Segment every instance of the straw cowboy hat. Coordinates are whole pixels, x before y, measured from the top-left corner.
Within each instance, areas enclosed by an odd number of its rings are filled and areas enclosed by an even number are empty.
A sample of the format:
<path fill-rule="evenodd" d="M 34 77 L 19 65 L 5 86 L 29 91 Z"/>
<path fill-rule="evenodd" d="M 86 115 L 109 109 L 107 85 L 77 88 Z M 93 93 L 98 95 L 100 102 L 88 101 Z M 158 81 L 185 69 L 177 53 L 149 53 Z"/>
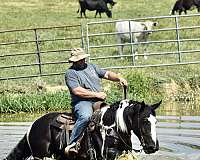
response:
<path fill-rule="evenodd" d="M 89 56 L 89 54 L 86 54 L 82 48 L 73 48 L 71 52 L 71 57 L 69 58 L 69 62 L 76 62 Z"/>

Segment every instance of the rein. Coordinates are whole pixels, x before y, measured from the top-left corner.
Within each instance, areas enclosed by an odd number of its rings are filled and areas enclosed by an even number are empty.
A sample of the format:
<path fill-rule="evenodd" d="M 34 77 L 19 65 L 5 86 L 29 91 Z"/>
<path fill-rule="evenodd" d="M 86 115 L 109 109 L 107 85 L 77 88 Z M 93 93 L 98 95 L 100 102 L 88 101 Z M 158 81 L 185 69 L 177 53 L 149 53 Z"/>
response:
<path fill-rule="evenodd" d="M 140 132 L 140 135 L 141 135 L 141 145 L 143 147 L 145 146 L 144 139 L 141 129 L 139 126 L 140 126 L 139 119 L 141 117 L 139 116 L 139 111 L 138 111 L 138 118 L 137 119 L 138 119 L 138 128 Z M 140 109 L 139 109 L 140 110 Z"/>
<path fill-rule="evenodd" d="M 119 138 L 125 145 L 127 147 L 131 150 L 133 150 L 131 146 L 127 144 L 121 136 L 119 132 L 118 133 L 118 128 L 117 131 L 116 131 Z"/>
<path fill-rule="evenodd" d="M 123 88 L 124 95 L 124 99 L 127 99 L 127 86 L 124 85 Z"/>

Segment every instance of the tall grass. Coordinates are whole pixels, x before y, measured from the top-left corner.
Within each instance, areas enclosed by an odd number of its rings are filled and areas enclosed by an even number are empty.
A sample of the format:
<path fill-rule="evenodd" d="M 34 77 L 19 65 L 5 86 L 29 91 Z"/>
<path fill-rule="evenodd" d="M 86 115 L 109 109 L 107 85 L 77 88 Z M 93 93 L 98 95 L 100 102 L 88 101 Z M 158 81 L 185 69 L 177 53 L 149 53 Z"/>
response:
<path fill-rule="evenodd" d="M 1 105 L 0 110 L 1 113 L 10 113 L 23 112 L 38 113 L 48 111 L 55 111 L 68 110 L 70 109 L 69 96 L 67 93 L 63 92 L 58 92 L 60 93 L 49 94 L 51 93 L 42 94 L 44 93 L 36 94 L 12 94 L 10 93 L 1 95 L 0 102 Z"/>
<path fill-rule="evenodd" d="M 1 95 L 0 102 L 1 106 L 0 109 L 0 113 L 9 113 L 28 112 L 33 113 L 37 112 L 38 113 L 48 111 L 63 111 L 71 109 L 70 100 L 70 96 L 68 91 L 61 91 L 53 93 L 51 93 L 40 91 L 41 92 L 25 93 L 13 93 L 5 92 Z M 144 100 L 147 102 L 152 103 L 161 99 L 162 99 L 163 94 L 159 92 L 160 86 L 156 79 L 152 79 L 151 77 L 146 77 L 146 76 L 136 72 L 133 72 L 126 77 L 126 78 L 131 80 L 129 82 L 128 95 L 130 99 L 140 100 L 138 101 Z M 118 101 L 124 98 L 122 92 L 123 94 L 123 89 L 120 85 L 116 85 L 116 83 L 106 82 L 108 81 L 103 81 L 104 85 L 103 84 L 104 87 L 108 85 L 110 85 L 110 87 L 104 92 L 107 92 L 108 96 L 106 100 L 106 102 L 110 104 L 116 101 Z"/>

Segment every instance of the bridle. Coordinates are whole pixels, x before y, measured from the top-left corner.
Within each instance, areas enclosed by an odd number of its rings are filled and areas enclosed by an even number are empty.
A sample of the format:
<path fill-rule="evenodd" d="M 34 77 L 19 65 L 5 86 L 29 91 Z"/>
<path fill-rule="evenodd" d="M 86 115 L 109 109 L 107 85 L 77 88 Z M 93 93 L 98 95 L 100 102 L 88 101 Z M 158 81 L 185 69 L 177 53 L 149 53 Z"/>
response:
<path fill-rule="evenodd" d="M 114 139 L 121 140 L 121 141 L 128 149 L 129 150 L 134 150 L 136 152 L 140 152 L 144 149 L 137 150 L 132 148 L 132 147 L 129 143 L 128 145 L 125 139 L 124 139 L 119 131 L 117 125 L 116 127 L 115 122 L 113 125 L 109 126 L 105 126 L 97 122 L 93 122 L 96 123 L 94 124 L 101 128 L 106 135 L 107 136 L 113 137 Z M 142 132 L 142 129 L 140 127 L 140 108 L 141 106 L 138 107 L 137 118 L 138 128 L 140 135 L 140 142 L 142 147 L 147 146 L 145 145 L 144 136 Z M 123 86 L 123 89 L 124 99 L 127 99 L 127 86 Z M 108 131 L 110 128 L 110 132 L 108 134 Z"/>
<path fill-rule="evenodd" d="M 142 150 L 143 149 L 138 150 L 131 148 L 133 147 L 126 143 L 126 142 L 122 136 L 121 135 L 119 131 L 118 132 L 118 128 L 114 125 L 108 127 L 108 126 L 106 127 L 102 125 L 99 126 L 102 128 L 103 128 L 107 136 L 110 136 L 114 138 L 115 139 L 121 140 L 126 147 L 130 150 L 134 150 L 136 152 L 141 152 Z M 141 140 L 141 146 L 144 147 L 145 145 L 144 139 L 140 126 L 140 121 L 139 123 L 140 117 L 139 112 L 140 108 L 138 111 L 137 118 L 138 127 L 140 134 L 141 138 L 140 142 Z M 109 135 L 107 132 L 108 128 L 109 129 L 111 129 L 111 131 Z M 116 129 L 114 128 L 116 127 Z M 114 132 L 116 133 L 113 133 Z"/>
<path fill-rule="evenodd" d="M 140 120 L 139 122 L 140 118 L 140 114 L 139 116 L 140 107 L 138 110 L 137 116 L 138 128 L 140 132 L 141 138 L 140 142 L 141 140 L 141 146 L 144 147 L 145 146 L 144 137 L 141 130 L 140 125 Z M 116 132 L 119 138 L 125 145 L 125 146 L 131 150 L 135 150 L 133 149 L 132 148 L 132 147 L 126 143 L 124 139 L 123 139 L 118 131 L 118 129 L 116 129 Z M 128 91 L 127 86 L 124 85 L 123 87 L 124 99 L 127 99 L 127 89 Z M 138 151 L 141 152 L 142 148 L 141 150 Z"/>
<path fill-rule="evenodd" d="M 140 117 L 139 113 L 140 109 L 139 107 L 138 114 L 138 118 L 137 116 L 138 124 L 138 128 L 140 132 L 141 140 L 140 139 L 141 143 L 141 146 L 144 147 L 145 145 L 144 137 L 142 131 L 140 127 L 140 120 L 139 122 L 140 118 Z"/>
<path fill-rule="evenodd" d="M 139 111 L 141 109 L 139 109 L 137 114 L 137 118 L 138 128 L 140 132 L 141 138 L 140 142 L 141 140 L 141 146 L 144 147 L 145 146 L 144 137 L 141 130 L 140 125 L 140 120 L 139 122 L 140 118 Z M 133 149 L 130 145 L 127 144 L 120 134 L 118 130 L 118 129 L 117 127 L 116 132 L 119 138 L 125 145 L 125 146 L 131 150 L 133 150 L 137 152 L 140 152 L 144 149 L 137 150 Z"/>

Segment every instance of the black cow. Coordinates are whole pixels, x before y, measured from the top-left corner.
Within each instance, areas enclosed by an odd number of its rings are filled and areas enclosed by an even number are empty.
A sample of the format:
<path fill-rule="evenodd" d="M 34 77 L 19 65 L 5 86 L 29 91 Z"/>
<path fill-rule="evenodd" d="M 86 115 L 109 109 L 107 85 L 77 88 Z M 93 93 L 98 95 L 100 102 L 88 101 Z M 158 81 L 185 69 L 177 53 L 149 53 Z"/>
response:
<path fill-rule="evenodd" d="M 104 13 L 105 12 L 108 17 L 111 18 L 112 16 L 112 12 L 108 9 L 107 5 L 108 3 L 112 6 L 114 6 L 116 2 L 115 2 L 112 0 L 79 0 L 80 8 L 81 8 L 80 12 L 81 18 L 83 13 L 86 18 L 86 16 L 85 11 L 88 10 L 92 11 L 96 10 L 95 19 L 98 13 L 99 14 L 101 18 L 101 13 Z M 79 12 L 79 11 L 80 10 L 76 11 Z"/>
<path fill-rule="evenodd" d="M 198 12 L 200 12 L 200 0 L 177 0 L 175 4 L 174 5 L 173 10 L 172 8 L 171 14 L 173 15 L 176 13 L 174 12 L 179 12 L 179 14 L 180 16 L 183 11 L 184 11 L 185 14 L 187 14 L 187 10 L 191 10 L 195 8 L 197 8 Z"/>

